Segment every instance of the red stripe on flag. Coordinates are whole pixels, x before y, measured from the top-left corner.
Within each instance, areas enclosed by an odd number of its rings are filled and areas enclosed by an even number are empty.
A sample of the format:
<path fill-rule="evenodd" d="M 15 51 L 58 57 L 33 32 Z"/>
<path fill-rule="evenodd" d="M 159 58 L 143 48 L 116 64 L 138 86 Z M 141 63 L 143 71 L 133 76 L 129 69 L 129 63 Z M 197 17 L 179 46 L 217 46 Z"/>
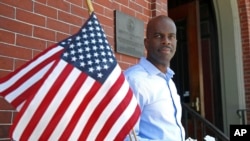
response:
<path fill-rule="evenodd" d="M 20 87 L 21 85 L 35 74 L 40 70 L 51 62 L 59 58 L 62 52 L 63 51 L 59 51 L 52 56 L 48 58 L 42 62 L 32 69 L 27 73 L 22 76 L 21 77 L 21 78 L 12 85 L 2 92 L 0 94 L 1 95 L 4 97 L 9 94 L 13 91 Z M 16 108 L 25 100 L 26 100 L 29 95 L 36 94 L 29 91 L 33 88 L 28 88 L 27 90 L 22 93 L 21 93 L 12 101 L 8 101 Z M 14 77 L 19 72 L 24 69 L 30 64 L 28 62 L 26 65 L 18 70 L 18 72 L 12 73 L 5 78 L 0 83 L 3 83 L 12 77 Z M 48 52 L 51 48 L 44 53 L 42 53 L 39 57 L 43 55 Z M 34 82 L 34 85 L 36 85 L 36 82 Z M 55 46 L 51 47 L 54 48 L 55 48 Z M 37 59 L 38 57 L 34 58 Z"/>
<path fill-rule="evenodd" d="M 88 122 L 82 132 L 78 140 L 86 140 L 88 136 L 88 135 L 93 127 L 96 121 L 97 121 L 101 114 L 112 99 L 117 93 L 118 91 L 121 87 L 124 81 L 124 77 L 121 77 L 121 73 L 120 76 L 113 85 L 109 90 L 105 96 L 95 109 L 94 109 L 92 114 L 89 119 Z"/>
<path fill-rule="evenodd" d="M 16 138 L 20 138 L 21 137 L 17 137 L 13 134 L 16 128 L 16 127 L 18 124 L 23 115 L 26 111 L 31 102 L 35 95 L 30 95 L 32 96 L 27 97 L 26 101 L 22 108 L 18 113 L 13 123 L 13 124 L 10 129 L 10 136 L 13 140 L 16 140 Z M 39 90 L 41 85 L 43 84 L 46 79 L 53 69 L 53 66 L 57 66 L 56 65 L 58 61 L 48 70 L 48 71 L 45 75 L 44 77 L 45 78 L 40 81 L 38 81 L 37 85 L 35 85 L 33 86 L 35 90 L 32 92 L 36 93 Z M 15 139 L 14 138 L 15 136 Z"/>
<path fill-rule="evenodd" d="M 105 123 L 105 124 L 100 132 L 100 133 L 95 140 L 104 140 L 108 133 L 110 131 L 105 129 L 111 129 L 114 124 L 117 120 L 127 107 L 131 101 L 133 95 L 129 89 L 125 97 L 116 108 Z M 120 78 L 123 78 L 124 81 L 124 76 L 122 75 L 121 74 Z"/>
<path fill-rule="evenodd" d="M 81 73 L 81 74 L 74 83 L 71 88 L 67 95 L 62 102 L 52 118 L 47 126 L 45 131 L 43 133 L 39 139 L 44 141 L 48 140 L 51 135 L 53 131 L 56 127 L 59 122 L 69 106 L 75 97 L 78 92 L 79 88 L 80 89 L 87 77 L 87 75 L 83 73 Z"/>
<path fill-rule="evenodd" d="M 48 93 L 44 94 L 45 95 L 46 95 L 39 106 L 38 107 L 35 112 L 25 129 L 20 139 L 21 140 L 28 140 L 30 136 L 33 132 L 33 131 L 36 127 L 36 126 L 42 117 L 44 113 L 57 93 L 60 88 L 60 87 L 67 77 L 70 72 L 72 71 L 73 67 L 68 65 L 61 71 L 64 73 L 61 73 L 51 88 Z M 54 65 L 56 66 L 59 61 Z M 44 85 L 46 85 L 45 83 Z"/>
<path fill-rule="evenodd" d="M 124 123 L 124 125 L 120 130 L 120 131 L 115 138 L 114 141 L 118 141 L 126 139 L 125 138 L 131 130 L 136 123 L 140 115 L 141 111 L 140 107 L 137 105 L 135 111 L 133 111 L 133 113 L 129 120 L 128 119 L 125 125 Z"/>
<path fill-rule="evenodd" d="M 9 80 L 9 79 L 15 75 L 17 74 L 15 73 L 17 73 L 24 69 L 29 65 L 30 65 L 31 62 L 35 62 L 34 61 L 48 52 L 53 48 L 57 47 L 57 44 L 56 44 L 52 46 L 43 51 L 42 53 L 35 57 L 31 60 L 29 61 L 25 64 L 19 68 L 14 71 L 16 72 L 13 72 L 8 75 L 4 78 L 2 78 L 0 79 L 0 83 L 2 83 Z"/>
<path fill-rule="evenodd" d="M 30 96 L 27 98 L 25 103 L 22 108 L 18 113 L 14 120 L 13 124 L 10 129 L 10 137 L 12 141 L 13 139 L 13 141 L 17 139 L 18 138 L 20 137 L 17 137 L 13 134 L 15 129 L 16 129 L 16 125 L 17 126 L 19 121 L 22 117 L 24 113 L 29 105 L 29 104 L 32 100 L 35 95 L 31 95 L 33 96 Z M 35 90 L 37 91 L 36 92 L 40 89 L 39 88 Z M 39 83 L 42 83 L 42 81 L 39 81 Z M 33 87 L 36 88 L 36 85 Z"/>
<path fill-rule="evenodd" d="M 93 98 L 96 94 L 99 89 L 100 89 L 102 85 L 99 82 L 95 81 L 94 85 L 92 87 L 85 97 L 84 98 L 80 105 L 79 106 L 71 120 L 67 126 L 59 140 L 61 141 L 68 140 L 75 127 L 78 122 L 80 118 L 84 112 L 89 103 Z M 81 132 L 80 130 L 79 132 Z"/>
<path fill-rule="evenodd" d="M 27 97 L 33 97 L 33 96 L 38 90 L 42 84 L 42 81 L 37 81 L 37 82 L 33 84 L 33 85 L 18 96 L 11 102 L 11 106 L 12 105 L 16 108 L 20 105 L 26 100 L 29 98 Z"/>

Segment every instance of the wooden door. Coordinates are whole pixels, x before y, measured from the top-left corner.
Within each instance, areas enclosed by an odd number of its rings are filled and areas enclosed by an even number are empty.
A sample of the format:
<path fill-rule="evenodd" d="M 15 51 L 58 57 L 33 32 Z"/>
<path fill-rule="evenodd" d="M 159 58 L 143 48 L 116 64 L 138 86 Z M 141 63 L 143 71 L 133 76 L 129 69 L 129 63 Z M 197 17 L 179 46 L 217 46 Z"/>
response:
<path fill-rule="evenodd" d="M 175 72 L 174 80 L 176 84 L 178 91 L 183 100 L 187 103 L 203 116 L 204 116 L 204 109 L 203 82 L 202 63 L 201 54 L 199 29 L 199 18 L 198 5 L 199 5 L 197 0 L 168 10 L 168 14 L 175 22 L 177 26 L 177 50 L 175 55 L 171 62 L 171 67 Z M 190 97 L 185 97 L 188 93 Z"/>

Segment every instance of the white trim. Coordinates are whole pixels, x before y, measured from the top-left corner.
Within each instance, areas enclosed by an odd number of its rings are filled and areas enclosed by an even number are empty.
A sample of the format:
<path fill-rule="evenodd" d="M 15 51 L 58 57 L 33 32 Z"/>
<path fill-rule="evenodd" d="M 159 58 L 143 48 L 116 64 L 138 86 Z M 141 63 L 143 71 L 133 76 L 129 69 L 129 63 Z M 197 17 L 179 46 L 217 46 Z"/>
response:
<path fill-rule="evenodd" d="M 220 67 L 222 98 L 224 130 L 225 134 L 229 134 L 229 124 L 240 124 L 240 119 L 237 115 L 236 111 L 241 108 L 245 108 L 245 93 L 243 71 L 243 63 L 241 38 L 239 17 L 237 1 L 233 0 L 213 0 L 215 11 L 217 23 L 218 33 L 219 51 L 220 60 Z"/>

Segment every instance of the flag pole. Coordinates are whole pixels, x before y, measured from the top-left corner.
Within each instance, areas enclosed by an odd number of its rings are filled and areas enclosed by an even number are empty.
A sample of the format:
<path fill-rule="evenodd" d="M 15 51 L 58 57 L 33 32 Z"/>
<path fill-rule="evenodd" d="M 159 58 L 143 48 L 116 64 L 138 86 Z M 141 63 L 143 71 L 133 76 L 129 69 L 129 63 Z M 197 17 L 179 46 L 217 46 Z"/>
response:
<path fill-rule="evenodd" d="M 87 2 L 89 13 L 90 15 L 94 10 L 91 0 L 86 0 Z"/>
<path fill-rule="evenodd" d="M 135 141 L 137 141 L 137 139 L 134 129 L 132 129 L 133 135 L 135 139 Z"/>

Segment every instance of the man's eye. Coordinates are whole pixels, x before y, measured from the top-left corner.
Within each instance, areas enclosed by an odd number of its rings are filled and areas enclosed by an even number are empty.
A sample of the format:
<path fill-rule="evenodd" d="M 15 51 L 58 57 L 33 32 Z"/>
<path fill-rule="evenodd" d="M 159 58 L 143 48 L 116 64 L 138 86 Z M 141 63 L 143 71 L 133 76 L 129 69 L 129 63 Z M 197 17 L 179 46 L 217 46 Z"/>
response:
<path fill-rule="evenodd" d="M 177 37 L 174 35 L 169 35 L 168 38 L 171 39 L 175 39 Z"/>
<path fill-rule="evenodd" d="M 163 37 L 159 34 L 154 35 L 155 38 L 159 38 Z"/>

